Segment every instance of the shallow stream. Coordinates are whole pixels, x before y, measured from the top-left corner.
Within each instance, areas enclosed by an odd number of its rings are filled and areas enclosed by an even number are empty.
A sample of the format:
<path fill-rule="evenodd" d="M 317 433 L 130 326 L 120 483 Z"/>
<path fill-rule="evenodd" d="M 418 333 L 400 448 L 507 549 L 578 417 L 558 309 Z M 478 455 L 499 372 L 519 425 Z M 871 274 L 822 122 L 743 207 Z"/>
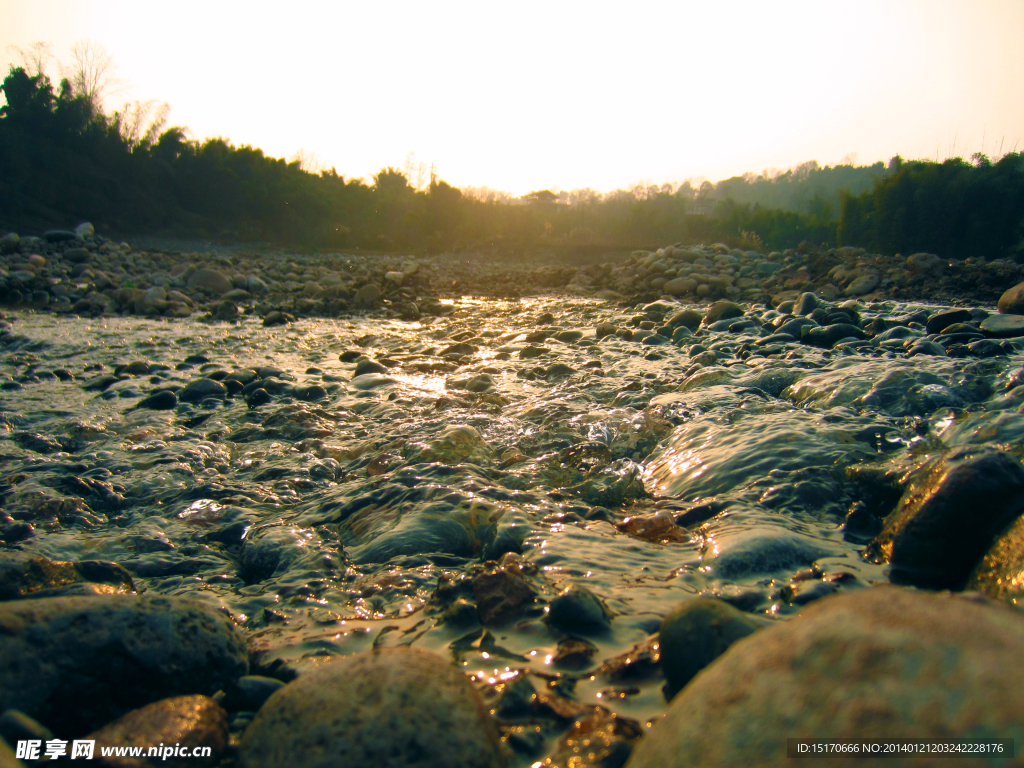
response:
<path fill-rule="evenodd" d="M 666 311 L 582 299 L 462 300 L 444 317 L 411 323 L 369 316 L 264 327 L 255 316 L 233 323 L 19 314 L 0 343 L 0 456 L 7 525 L 32 525 L 12 546 L 55 560 L 114 560 L 131 572 L 140 591 L 202 598 L 228 611 L 250 634 L 256 661 L 266 673 L 315 664 L 324 657 L 408 643 L 450 656 L 475 677 L 500 716 L 518 680 L 527 678 L 585 706 L 599 705 L 642 726 L 665 710 L 661 676 L 638 655 L 621 658 L 656 634 L 663 616 L 691 595 L 715 595 L 768 621 L 783 620 L 817 597 L 886 580 L 885 568 L 860 556 L 878 521 L 899 499 L 901 479 L 935 453 L 957 445 L 991 443 L 1024 457 L 1022 350 L 1014 340 L 989 357 L 907 356 L 911 344 L 926 336 L 920 319 L 936 308 L 890 302 L 860 308 L 861 317 L 903 318 L 907 333 L 820 349 L 772 336 L 778 315 L 761 307 L 727 329 L 681 334 L 677 345 L 594 334 L 602 321 L 627 329 L 657 324 Z M 510 716 L 503 726 L 524 766 L 548 754 L 560 734 Z M 485 580 L 497 573 L 513 575 L 496 585 L 504 607 L 484 610 Z M 177 392 L 173 408 L 137 407 L 161 388 Z M 576 590 L 557 618 L 548 614 L 555 597 L 575 584 L 598 598 Z M 182 388 L 204 377 L 221 382 L 207 388 Z"/>

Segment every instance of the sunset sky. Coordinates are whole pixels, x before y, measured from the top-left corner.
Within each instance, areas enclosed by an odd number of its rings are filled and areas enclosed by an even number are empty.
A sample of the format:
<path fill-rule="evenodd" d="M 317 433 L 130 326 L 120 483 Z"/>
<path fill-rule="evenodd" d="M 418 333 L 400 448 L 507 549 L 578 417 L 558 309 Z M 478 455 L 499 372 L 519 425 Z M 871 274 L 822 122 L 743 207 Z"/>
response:
<path fill-rule="evenodd" d="M 892 157 L 939 159 L 981 151 L 995 156 L 1024 146 L 1024 0 L 814 0 L 810 2 L 594 2 L 281 2 L 67 0 L 0 0 L 0 64 L 20 63 L 14 47 L 49 41 L 57 58 L 67 62 L 72 42 L 89 38 L 107 49 L 130 88 L 106 100 L 109 111 L 129 99 L 154 99 L 171 104 L 169 124 L 188 126 L 192 139 L 220 136 L 290 159 L 301 149 L 348 177 L 368 178 L 383 166 L 402 166 L 411 151 L 453 186 L 486 186 L 516 194 L 544 188 L 609 190 L 702 177 L 715 181 L 748 171 L 790 167 L 813 158 L 825 166 L 853 156 L 860 165 Z"/>

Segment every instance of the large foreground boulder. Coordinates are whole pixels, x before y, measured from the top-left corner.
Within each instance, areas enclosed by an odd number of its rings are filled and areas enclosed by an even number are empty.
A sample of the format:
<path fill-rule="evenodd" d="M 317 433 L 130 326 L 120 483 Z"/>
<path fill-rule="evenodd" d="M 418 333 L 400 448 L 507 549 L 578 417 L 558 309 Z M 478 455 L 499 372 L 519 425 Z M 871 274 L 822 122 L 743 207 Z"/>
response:
<path fill-rule="evenodd" d="M 430 768 L 489 768 L 502 765 L 496 733 L 474 688 L 460 671 L 446 660 L 423 651 L 402 647 L 342 657 L 313 672 L 306 673 L 271 696 L 248 727 L 240 745 L 239 762 L 245 768 L 339 768 L 375 766 Z"/>
<path fill-rule="evenodd" d="M 846 738 L 1013 738 L 1018 746 L 1024 736 L 1024 668 L 1018 663 L 1024 643 L 1024 617 L 1017 610 L 979 598 L 886 585 L 822 599 L 791 620 L 742 639 L 696 676 L 674 699 L 666 715 L 638 745 L 627 768 L 670 768 L 686 766 L 793 766 L 787 755 L 787 738 L 841 739 Z M 916 757 L 886 761 L 886 765 L 937 765 L 945 762 Z M 856 764 L 855 760 L 833 758 L 828 765 Z M 956 765 L 981 765 L 983 760 L 962 759 Z"/>
<path fill-rule="evenodd" d="M 79 736 L 143 705 L 172 696 L 192 694 L 210 695 L 247 672 L 247 650 L 242 636 L 227 616 L 200 602 L 175 597 L 115 595 L 87 597 L 61 597 L 22 600 L 0 604 L 0 712 L 12 707 L 26 713 L 65 738 Z"/>

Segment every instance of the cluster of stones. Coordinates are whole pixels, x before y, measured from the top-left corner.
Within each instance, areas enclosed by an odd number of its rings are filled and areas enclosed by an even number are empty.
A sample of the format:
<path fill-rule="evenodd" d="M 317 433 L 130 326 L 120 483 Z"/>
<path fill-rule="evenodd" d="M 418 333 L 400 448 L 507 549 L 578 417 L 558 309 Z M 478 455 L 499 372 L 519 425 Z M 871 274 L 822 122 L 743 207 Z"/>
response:
<path fill-rule="evenodd" d="M 296 255 L 220 248 L 213 251 L 172 253 L 156 249 L 135 251 L 126 243 L 115 243 L 95 234 L 91 224 L 85 223 L 73 230 L 50 230 L 41 237 L 22 237 L 12 232 L 0 239 L 0 302 L 86 315 L 117 314 L 175 317 L 197 314 L 215 320 L 233 320 L 241 312 L 276 315 L 271 325 L 295 316 L 327 316 L 383 308 L 395 317 L 411 320 L 445 313 L 439 297 L 467 293 L 508 297 L 556 292 L 607 298 L 670 296 L 689 303 L 721 299 L 778 304 L 809 290 L 832 302 L 846 298 L 937 300 L 967 299 L 975 303 L 994 302 L 1006 289 L 1024 280 L 1024 266 L 1004 260 L 949 260 L 925 253 L 890 257 L 851 247 L 821 250 L 810 247 L 767 253 L 716 245 L 670 245 L 655 251 L 635 251 L 626 258 L 578 267 L 565 258 L 550 264 L 527 254 L 513 261 L 449 254 L 417 259 L 391 256 L 326 254 Z"/>
<path fill-rule="evenodd" d="M 687 301 L 705 301 L 724 298 L 740 301 L 779 303 L 811 290 L 829 301 L 858 297 L 867 300 L 894 298 L 933 299 L 966 298 L 978 302 L 994 302 L 1007 288 L 1024 280 L 1024 266 L 1003 260 L 945 260 L 933 254 L 921 253 L 888 257 L 858 248 L 788 250 L 765 254 L 752 250 L 739 250 L 720 243 L 709 246 L 670 245 L 655 251 L 636 251 L 620 263 L 580 269 L 568 286 L 568 292 L 587 295 L 607 289 L 627 296 L 648 294 L 669 295 Z"/>
<path fill-rule="evenodd" d="M 185 598 L 135 595 L 130 580 L 119 595 L 82 579 L 87 563 L 63 563 L 6 555 L 0 566 L 24 588 L 0 604 L 0 765 L 20 765 L 9 745 L 34 741 L 33 759 L 43 758 L 42 745 L 57 744 L 68 759 L 73 739 L 94 741 L 94 754 L 76 756 L 100 760 L 103 747 L 142 747 L 143 758 L 103 763 L 122 765 L 218 765 L 226 758 L 244 766 L 338 765 L 497 766 L 505 764 L 496 732 L 475 689 L 459 670 L 438 656 L 404 648 L 345 657 L 291 682 L 294 671 L 280 679 L 250 673 L 245 639 L 229 617 L 202 602 Z M 144 756 L 156 745 L 182 747 L 171 755 Z M 69 574 L 79 577 L 70 585 L 95 589 L 68 594 Z M 209 748 L 206 757 L 193 757 L 194 748 Z"/>
<path fill-rule="evenodd" d="M 22 237 L 12 232 L 0 239 L 0 303 L 88 316 L 123 315 L 181 318 L 195 315 L 216 320 L 234 320 L 242 313 L 273 316 L 268 324 L 280 324 L 295 316 L 335 316 L 352 311 L 386 308 L 395 316 L 411 320 L 447 312 L 430 288 L 431 278 L 417 260 L 394 257 L 364 258 L 331 254 L 322 256 L 172 253 L 133 250 L 128 243 L 116 243 L 95 234 L 92 225 L 85 222 L 74 230 L 50 230 L 41 237 Z"/>
<path fill-rule="evenodd" d="M 596 327 L 597 339 L 612 335 L 648 346 L 675 345 L 686 350 L 697 368 L 715 364 L 719 359 L 707 332 L 725 333 L 742 345 L 737 354 L 741 360 L 753 355 L 766 356 L 786 354 L 795 343 L 817 348 L 864 352 L 961 357 L 989 357 L 1014 354 L 1018 349 L 1012 338 L 1024 336 L 1024 315 L 992 313 L 982 309 L 952 309 L 930 312 L 924 309 L 908 314 L 893 316 L 888 314 L 884 303 L 866 303 L 850 299 L 837 304 L 825 301 L 811 291 L 778 303 L 775 309 L 751 310 L 729 300 L 716 301 L 705 312 L 681 307 L 671 302 L 657 301 L 641 306 L 626 328 L 605 321 Z"/>

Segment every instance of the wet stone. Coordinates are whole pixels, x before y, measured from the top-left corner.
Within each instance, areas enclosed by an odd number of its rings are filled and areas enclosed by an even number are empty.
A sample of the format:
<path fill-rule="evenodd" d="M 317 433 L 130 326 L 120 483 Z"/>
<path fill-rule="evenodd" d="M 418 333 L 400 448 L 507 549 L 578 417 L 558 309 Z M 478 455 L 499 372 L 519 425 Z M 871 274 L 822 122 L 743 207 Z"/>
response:
<path fill-rule="evenodd" d="M 868 548 L 867 555 L 890 563 L 890 577 L 893 582 L 934 589 L 962 589 L 976 565 L 990 547 L 997 534 L 1024 512 L 1024 466 L 1010 454 L 1000 451 L 962 451 L 934 459 L 912 476 L 897 508 L 886 518 L 883 529 Z"/>
<path fill-rule="evenodd" d="M 166 746 L 169 750 L 168 755 L 149 757 L 115 759 L 115 764 L 125 768 L 165 766 L 180 768 L 191 765 L 202 766 L 216 766 L 227 745 L 228 726 L 226 713 L 213 699 L 199 695 L 167 698 L 132 711 L 86 737 L 105 747 L 142 747 L 145 756 L 150 747 Z M 192 753 L 195 747 L 209 747 L 209 757 L 193 757 Z M 172 750 L 180 745 L 188 756 L 175 756 Z"/>
<path fill-rule="evenodd" d="M 990 336 L 997 338 L 1013 338 L 1024 336 L 1024 315 L 1012 314 L 1000 314 L 998 315 L 991 315 L 983 320 L 980 325 L 981 330 Z"/>
<path fill-rule="evenodd" d="M 957 323 L 969 322 L 973 319 L 970 311 L 965 309 L 951 309 L 938 312 L 929 317 L 926 324 L 926 331 L 930 334 L 941 333 L 948 327 Z"/>
<path fill-rule="evenodd" d="M 502 625 L 521 615 L 524 609 L 531 604 L 536 596 L 536 592 L 529 584 L 517 568 L 500 567 L 478 574 L 473 580 L 473 590 L 481 622 L 486 626 Z"/>
<path fill-rule="evenodd" d="M 456 765 L 468 768 L 496 768 L 503 764 L 497 736 L 476 692 L 459 670 L 440 657 L 410 648 L 395 648 L 336 658 L 321 668 L 304 674 L 273 695 L 257 714 L 243 736 L 239 750 L 239 764 L 244 768 L 287 768 L 291 766 L 352 768 L 377 765 L 448 768 Z"/>
<path fill-rule="evenodd" d="M 876 738 L 947 738 L 986 736 L 1019 739 L 1024 735 L 1024 676 L 1015 660 L 1024 638 L 1024 618 L 1015 610 L 946 593 L 935 594 L 885 585 L 815 601 L 796 617 L 738 641 L 690 682 L 673 700 L 666 715 L 638 744 L 629 764 L 633 768 L 681 768 L 685 766 L 792 766 L 780 741 L 788 733 L 807 733 L 819 739 L 860 739 L 866 731 Z"/>
<path fill-rule="evenodd" d="M 385 366 L 377 361 L 366 359 L 357 363 L 353 376 L 354 378 L 368 374 L 376 374 L 374 373 L 386 374 L 389 369 Z"/>
<path fill-rule="evenodd" d="M 712 598 L 696 598 L 685 603 L 678 609 L 664 618 L 660 633 L 660 658 L 666 681 L 664 691 L 667 699 L 671 699 L 701 670 L 721 655 L 736 641 L 762 628 L 763 624 L 729 604 Z"/>
<path fill-rule="evenodd" d="M 595 594 L 585 587 L 578 585 L 573 585 L 562 591 L 550 604 L 547 619 L 550 625 L 566 633 L 600 634 L 610 629 L 611 621 L 607 608 Z"/>
<path fill-rule="evenodd" d="M 734 302 L 722 300 L 712 304 L 703 317 L 703 325 L 710 326 L 717 321 L 740 317 L 744 314 L 744 309 Z"/>
<path fill-rule="evenodd" d="M 234 683 L 229 684 L 225 691 L 224 706 L 231 711 L 257 711 L 271 695 L 283 687 L 284 683 L 278 679 L 257 675 L 247 675 L 240 678 Z"/>
<path fill-rule="evenodd" d="M 328 395 L 327 389 L 319 385 L 309 385 L 302 387 L 298 387 L 293 390 L 293 395 L 299 400 L 309 402 L 313 402 L 325 399 Z"/>
<path fill-rule="evenodd" d="M 228 618 L 199 602 L 177 597 L 92 596 L 88 597 L 57 597 L 0 603 L 0 625 L 5 628 L 0 640 L 0 676 L 6 683 L 0 691 L 0 709 L 17 708 L 62 734 L 82 734 L 150 701 L 170 696 L 199 693 L 209 695 L 247 671 L 247 655 L 243 639 Z M 88 709 L 79 705 L 85 700 L 90 702 Z"/>
<path fill-rule="evenodd" d="M 999 313 L 1011 315 L 1024 315 L 1024 283 L 1019 283 L 1002 294 L 998 302 Z"/>
<path fill-rule="evenodd" d="M 141 409 L 162 410 L 172 410 L 178 405 L 178 399 L 174 392 L 167 390 L 163 390 L 146 397 L 137 403 L 136 407 Z"/>
<path fill-rule="evenodd" d="M 223 399 L 227 394 L 227 389 L 221 382 L 206 378 L 202 378 L 194 380 L 184 387 L 177 395 L 178 399 L 182 402 L 199 402 L 207 398 L 212 398 Z"/>
<path fill-rule="evenodd" d="M 56 561 L 22 552 L 0 552 L 0 600 L 9 600 L 50 595 L 72 585 L 95 583 L 111 586 L 110 592 L 123 591 L 132 591 L 134 587 L 130 574 L 122 567 L 112 563 L 101 564 L 94 562 L 79 563 Z"/>
<path fill-rule="evenodd" d="M 858 326 L 846 323 L 837 323 L 823 327 L 812 327 L 801 330 L 801 340 L 806 344 L 817 347 L 829 349 L 842 339 L 851 338 L 861 340 L 868 338 Z"/>

